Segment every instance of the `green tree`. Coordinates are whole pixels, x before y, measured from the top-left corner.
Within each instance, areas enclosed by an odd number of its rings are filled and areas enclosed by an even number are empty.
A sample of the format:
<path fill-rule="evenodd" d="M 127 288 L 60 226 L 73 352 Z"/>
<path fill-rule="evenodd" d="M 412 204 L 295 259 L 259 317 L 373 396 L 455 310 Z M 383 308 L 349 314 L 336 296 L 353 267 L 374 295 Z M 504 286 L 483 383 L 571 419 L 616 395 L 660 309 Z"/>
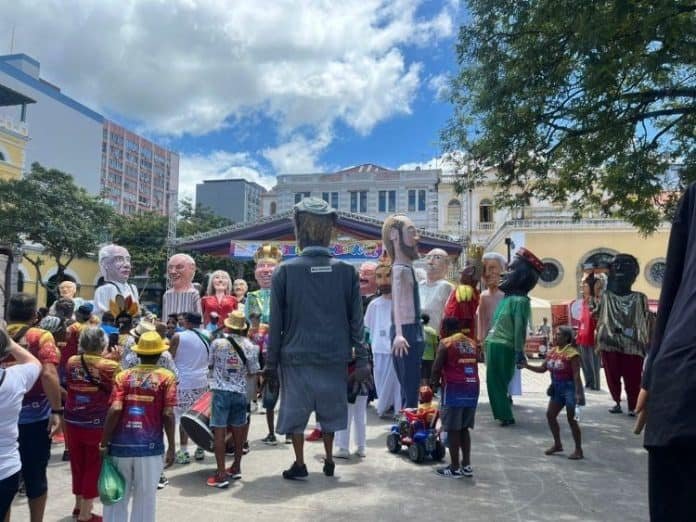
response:
<path fill-rule="evenodd" d="M 441 136 L 446 151 L 463 153 L 470 168 L 460 184 L 461 191 L 483 181 L 488 168 L 496 172 L 497 204 L 508 207 L 528 205 L 532 197 L 571 207 L 578 217 L 590 211 L 625 219 L 644 232 L 655 230 L 681 191 L 696 175 L 696 3 L 683 0 L 611 0 L 578 2 L 573 0 L 468 0 L 470 20 L 460 28 L 457 55 L 460 69 L 450 85 L 454 114 Z"/>
<path fill-rule="evenodd" d="M 57 267 L 56 282 L 63 280 L 66 269 L 75 258 L 85 257 L 96 252 L 98 246 L 108 236 L 108 227 L 114 216 L 113 210 L 98 197 L 90 195 L 85 189 L 76 185 L 71 175 L 56 169 L 47 169 L 33 162 L 30 172 L 22 178 L 14 180 L 0 180 L 0 240 L 12 244 L 21 244 L 25 241 L 37 242 L 44 247 L 44 254 L 54 258 Z M 40 258 L 24 252 L 23 256 L 36 268 L 38 282 L 45 287 L 41 270 L 42 262 Z M 46 288 L 52 292 L 54 288 Z"/>

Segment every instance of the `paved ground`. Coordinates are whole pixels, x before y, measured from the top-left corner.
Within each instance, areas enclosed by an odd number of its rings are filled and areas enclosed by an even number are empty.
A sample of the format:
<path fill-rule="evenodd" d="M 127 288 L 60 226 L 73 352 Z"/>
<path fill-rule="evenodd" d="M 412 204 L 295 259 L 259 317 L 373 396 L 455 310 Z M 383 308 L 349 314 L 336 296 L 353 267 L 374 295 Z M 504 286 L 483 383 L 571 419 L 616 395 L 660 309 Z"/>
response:
<path fill-rule="evenodd" d="M 203 462 L 169 469 L 170 486 L 158 493 L 158 520 L 167 522 L 197 520 L 213 522 L 243 517 L 260 521 L 343 520 L 355 517 L 362 520 L 402 520 L 581 521 L 647 520 L 647 455 L 641 447 L 641 439 L 631 434 L 633 420 L 625 415 L 612 415 L 607 412 L 610 401 L 607 392 L 587 392 L 588 405 L 582 413 L 585 461 L 570 461 L 563 455 L 545 457 L 542 452 L 551 442 L 545 419 L 547 376 L 525 371 L 523 375 L 524 396 L 515 400 L 516 426 L 501 429 L 491 418 L 484 387 L 473 436 L 472 461 L 476 476 L 471 479 L 452 480 L 439 478 L 433 473 L 434 463 L 412 464 L 405 455 L 396 456 L 387 452 L 385 444 L 389 423 L 378 419 L 370 407 L 368 411 L 368 454 L 366 459 L 337 460 L 336 477 L 327 479 L 321 472 L 321 445 L 308 442 L 307 455 L 310 478 L 304 483 L 284 481 L 279 473 L 292 462 L 291 446 L 266 447 L 258 441 L 266 434 L 264 417 L 254 414 L 250 436 L 252 451 L 243 461 L 244 478 L 225 491 L 206 487 L 205 482 L 214 467 L 212 455 Z M 59 462 L 62 447 L 54 447 L 49 473 L 49 499 L 46 520 L 68 522 L 72 504 L 68 463 Z M 26 499 L 18 498 L 13 509 L 13 520 L 28 521 Z M 566 450 L 572 450 L 572 440 L 563 416 L 561 427 Z"/>

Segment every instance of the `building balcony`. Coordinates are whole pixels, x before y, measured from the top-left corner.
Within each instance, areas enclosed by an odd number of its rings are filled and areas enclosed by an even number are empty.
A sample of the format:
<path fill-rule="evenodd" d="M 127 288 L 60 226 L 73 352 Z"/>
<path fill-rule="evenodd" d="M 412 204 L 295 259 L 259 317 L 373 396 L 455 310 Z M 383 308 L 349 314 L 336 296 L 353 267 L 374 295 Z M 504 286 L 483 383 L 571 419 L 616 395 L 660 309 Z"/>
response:
<path fill-rule="evenodd" d="M 481 232 L 491 232 L 495 230 L 496 226 L 494 222 L 479 222 L 477 226 L 477 230 Z"/>
<path fill-rule="evenodd" d="M 0 115 L 0 129 L 12 132 L 19 135 L 23 137 L 28 137 L 28 128 L 26 123 L 10 118 Z"/>

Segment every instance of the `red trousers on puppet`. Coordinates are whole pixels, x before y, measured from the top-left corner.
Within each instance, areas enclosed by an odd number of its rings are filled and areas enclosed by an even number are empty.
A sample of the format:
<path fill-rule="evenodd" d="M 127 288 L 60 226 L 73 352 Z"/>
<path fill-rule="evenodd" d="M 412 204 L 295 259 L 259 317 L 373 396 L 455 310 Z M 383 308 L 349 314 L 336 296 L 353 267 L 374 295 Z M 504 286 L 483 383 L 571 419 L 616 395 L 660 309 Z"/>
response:
<path fill-rule="evenodd" d="M 99 496 L 97 483 L 101 468 L 101 459 L 99 453 L 99 445 L 102 434 L 102 429 L 90 429 L 66 423 L 68 434 L 67 440 L 70 457 L 70 464 L 72 475 L 72 492 L 76 495 L 80 495 L 86 499 L 92 499 Z"/>
<path fill-rule="evenodd" d="M 610 352 L 602 351 L 601 356 L 608 387 L 613 400 L 620 405 L 621 395 L 621 379 L 623 378 L 624 385 L 626 392 L 629 411 L 634 411 L 636 406 L 637 398 L 640 390 L 643 364 L 643 357 L 636 355 L 632 355 L 616 352 Z"/>

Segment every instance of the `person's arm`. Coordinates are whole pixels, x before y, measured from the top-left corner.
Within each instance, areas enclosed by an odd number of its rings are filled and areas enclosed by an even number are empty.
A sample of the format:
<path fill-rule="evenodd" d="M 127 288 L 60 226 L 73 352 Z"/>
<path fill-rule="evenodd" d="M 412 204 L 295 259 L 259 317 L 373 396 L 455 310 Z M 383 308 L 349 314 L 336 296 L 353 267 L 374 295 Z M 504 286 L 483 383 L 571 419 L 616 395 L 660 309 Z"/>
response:
<path fill-rule="evenodd" d="M 169 347 L 169 351 L 173 359 L 174 357 L 175 359 L 176 351 L 177 351 L 180 340 L 179 334 L 178 333 L 173 335 L 170 341 Z"/>
<path fill-rule="evenodd" d="M 545 373 L 548 369 L 546 360 L 544 360 L 540 366 L 533 366 L 528 363 L 529 362 L 525 360 L 524 366 L 523 367 L 536 373 Z"/>
<path fill-rule="evenodd" d="M 408 290 L 405 280 L 405 276 L 409 271 L 399 265 L 394 265 L 392 269 L 392 297 L 393 323 L 395 330 L 395 337 L 392 344 L 392 352 L 397 356 L 405 356 L 408 352 L 409 344 L 403 335 L 402 326 L 405 320 L 402 316 L 401 305 L 406 299 L 413 299 Z"/>
<path fill-rule="evenodd" d="M 101 441 L 99 447 L 100 453 L 103 457 L 108 450 L 108 447 L 111 441 L 113 434 L 122 414 L 122 405 L 120 404 L 116 405 L 112 404 L 108 411 L 106 416 L 102 433 Z"/>
<path fill-rule="evenodd" d="M 48 429 L 51 436 L 61 427 L 63 411 L 62 402 L 62 392 L 57 371 L 57 366 L 60 362 L 60 356 L 53 337 L 50 333 L 46 332 L 40 337 L 39 359 L 42 364 L 41 381 L 42 386 L 50 405 L 52 411 L 51 418 Z"/>
<path fill-rule="evenodd" d="M 175 455 L 175 429 L 176 423 L 173 408 L 177 403 L 177 397 L 176 384 L 173 378 L 168 378 L 163 390 L 164 396 L 163 423 L 165 434 L 167 438 L 167 450 L 165 456 L 165 467 L 169 467 L 174 463 Z"/>
<path fill-rule="evenodd" d="M 579 354 L 570 360 L 573 373 L 573 379 L 575 384 L 576 400 L 577 405 L 581 406 L 585 406 L 585 400 L 584 389 L 582 381 L 580 374 L 581 363 Z"/>
<path fill-rule="evenodd" d="M 515 361 L 519 368 L 523 368 L 526 361 L 525 346 L 528 322 L 531 312 L 529 301 L 516 302 L 511 312 L 513 319 L 513 346 L 515 353 Z"/>
<path fill-rule="evenodd" d="M 267 347 L 265 373 L 267 377 L 273 378 L 273 374 L 277 379 L 277 368 L 279 361 L 282 342 L 285 328 L 284 321 L 285 296 L 286 280 L 286 271 L 285 266 L 281 265 L 274 272 L 272 277 L 270 311 L 269 339 Z"/>
<path fill-rule="evenodd" d="M 5 335 L 7 343 L 6 353 L 13 357 L 17 364 L 13 365 L 9 370 L 18 372 L 24 382 L 23 385 L 24 393 L 30 390 L 38 379 L 42 370 L 42 366 L 40 362 L 36 357 L 13 340 L 4 332 L 0 332 L 0 334 Z"/>
<path fill-rule="evenodd" d="M 436 356 L 432 368 L 431 373 L 430 384 L 432 389 L 435 390 L 439 387 L 441 379 L 441 373 L 447 358 L 447 348 L 441 343 L 439 343 L 437 350 Z"/>
<path fill-rule="evenodd" d="M 357 272 L 351 268 L 351 286 L 347 308 L 350 314 L 349 319 L 351 334 L 351 342 L 353 347 L 359 346 L 363 343 L 364 337 L 364 325 L 362 307 L 362 302 L 359 287 L 359 277 Z"/>
<path fill-rule="evenodd" d="M 8 345 L 6 350 L 8 354 L 10 354 L 18 364 L 33 364 L 37 365 L 41 368 L 41 362 L 32 354 L 27 350 L 22 347 L 17 343 L 6 333 L 2 332 L 7 338 Z"/>

